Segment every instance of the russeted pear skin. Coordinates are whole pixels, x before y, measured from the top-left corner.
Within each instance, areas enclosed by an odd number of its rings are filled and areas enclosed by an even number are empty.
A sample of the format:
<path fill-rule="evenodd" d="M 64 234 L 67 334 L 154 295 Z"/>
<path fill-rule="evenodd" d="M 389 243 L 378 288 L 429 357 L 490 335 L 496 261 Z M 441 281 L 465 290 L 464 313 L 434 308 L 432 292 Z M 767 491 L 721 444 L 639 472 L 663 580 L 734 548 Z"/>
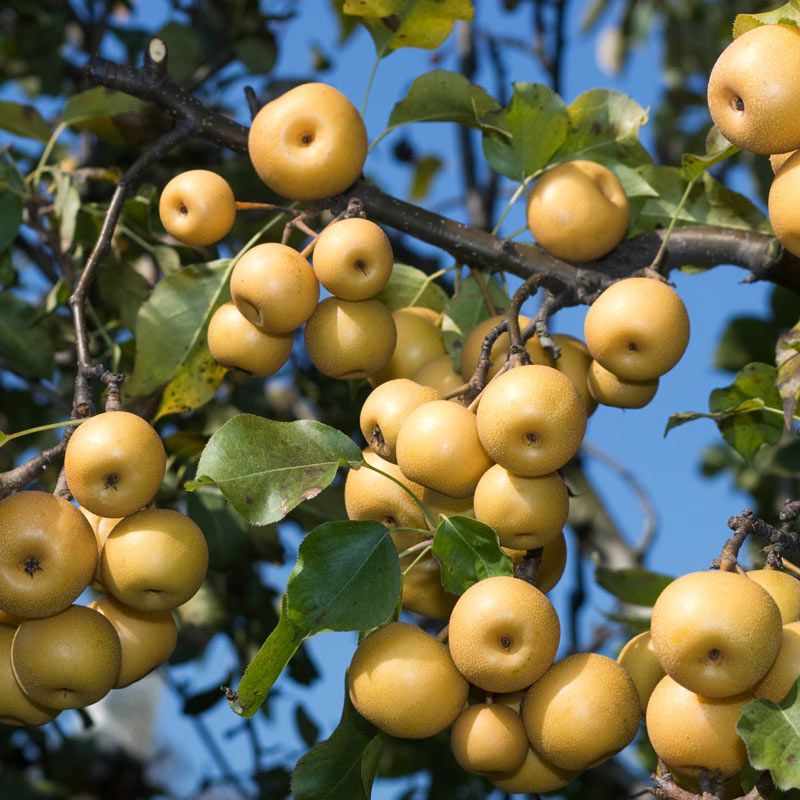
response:
<path fill-rule="evenodd" d="M 11 648 L 15 629 L 0 623 L 0 724 L 19 726 L 40 726 L 53 720 L 59 713 L 59 709 L 50 709 L 34 701 L 25 694 L 17 682 L 13 672 L 11 661 Z"/>
<path fill-rule="evenodd" d="M 64 611 L 88 586 L 97 565 L 97 548 L 90 524 L 76 507 L 60 497 L 42 491 L 22 491 L 0 500 L 0 609 L 15 616 L 27 618 L 47 617 Z"/>
<path fill-rule="evenodd" d="M 461 351 L 461 377 L 467 382 L 472 376 L 480 358 L 481 348 L 486 335 L 505 318 L 505 314 L 497 314 L 477 324 L 468 334 L 463 343 Z M 507 332 L 503 332 L 493 343 L 490 353 L 490 359 L 492 364 L 487 373 L 487 380 L 495 376 L 506 361 L 509 353 L 509 337 Z M 534 335 L 526 343 L 526 350 L 533 364 L 548 364 L 550 359 L 539 343 L 538 337 Z M 521 330 L 526 327 L 531 319 L 521 314 L 518 319 Z"/>
<path fill-rule="evenodd" d="M 598 403 L 589 390 L 587 381 L 589 368 L 593 360 L 584 342 L 573 336 L 565 334 L 552 334 L 551 337 L 555 345 L 559 346 L 560 354 L 558 359 L 554 359 L 548 356 L 545 365 L 553 367 L 568 376 L 574 382 L 582 397 L 586 406 L 587 417 L 592 415 L 596 409 Z"/>
<path fill-rule="evenodd" d="M 651 694 L 646 713 L 647 734 L 656 753 L 670 766 L 691 777 L 697 777 L 702 770 L 719 770 L 725 778 L 735 775 L 748 763 L 747 750 L 735 727 L 743 706 L 753 699 L 751 693 L 722 698 L 703 697 L 682 686 L 668 675 L 660 681 Z"/>
<path fill-rule="evenodd" d="M 457 595 L 447 592 L 442 585 L 441 566 L 438 560 L 431 554 L 419 560 L 404 577 L 402 591 L 402 603 L 404 608 L 424 616 L 439 620 L 448 620 L 454 606 L 458 599 Z"/>
<path fill-rule="evenodd" d="M 607 370 L 626 381 L 650 381 L 666 373 L 678 363 L 688 344 L 690 328 L 688 313 L 678 294 L 664 282 L 656 279 L 633 277 L 617 281 L 603 291 L 590 306 L 585 316 L 584 331 L 586 344 L 593 358 Z"/>
<path fill-rule="evenodd" d="M 708 104 L 712 119 L 723 135 L 733 144 L 749 152 L 764 154 L 784 153 L 800 148 L 800 31 L 792 25 L 769 24 L 756 27 L 737 37 L 721 54 L 714 65 L 708 80 Z"/>
<path fill-rule="evenodd" d="M 639 697 L 635 685 L 625 669 L 608 657 L 594 653 L 578 653 L 555 663 L 526 693 L 522 708 L 522 714 L 528 736 L 534 749 L 554 765 L 566 770 L 584 770 L 603 762 L 627 746 L 634 738 L 638 730 L 641 713 Z"/>
<path fill-rule="evenodd" d="M 419 506 L 408 493 L 390 479 L 367 467 L 363 466 L 356 470 L 350 469 L 345 480 L 344 501 L 348 519 L 355 520 L 375 520 L 382 523 L 388 527 L 425 528 L 425 517 Z M 417 497 L 421 497 L 423 490 L 421 486 L 407 479 L 396 465 L 382 459 L 368 448 L 361 451 L 365 461 L 394 478 L 412 491 Z"/>
<path fill-rule="evenodd" d="M 564 480 L 557 472 L 535 477 L 525 477 L 513 474 L 499 464 L 495 464 L 481 477 L 475 490 L 474 499 L 475 518 L 494 528 L 498 535 L 501 546 L 524 550 L 542 547 L 560 534 L 567 520 L 569 509 L 569 496 Z"/>
<path fill-rule="evenodd" d="M 348 682 L 350 698 L 357 711 L 384 732 L 396 737 L 417 739 L 432 736 L 449 727 L 459 715 L 467 699 L 468 684 L 455 667 L 445 645 L 415 625 L 403 622 L 394 622 L 379 628 L 364 639 L 355 652 L 348 673 Z"/>
<path fill-rule="evenodd" d="M 558 258 L 575 262 L 587 262 L 601 257 L 612 250 L 624 237 L 630 218 L 629 204 L 623 188 L 616 176 L 606 167 L 593 161 L 575 160 L 548 169 L 536 182 L 528 198 L 526 212 L 528 227 L 538 244 Z"/>
<path fill-rule="evenodd" d="M 329 296 L 321 301 L 305 326 L 304 338 L 306 351 L 314 366 L 324 375 L 339 379 L 354 379 L 365 378 L 377 372 L 387 364 L 394 352 L 397 334 L 392 314 L 384 304 L 374 298 L 362 301 L 348 301 Z"/>
<path fill-rule="evenodd" d="M 523 764 L 516 770 L 509 773 L 491 773 L 484 776 L 495 786 L 505 792 L 512 794 L 516 793 L 533 794 L 553 791 L 562 788 L 572 782 L 580 772 L 576 770 L 564 770 L 547 761 L 531 747 L 528 747 Z"/>
<path fill-rule="evenodd" d="M 141 679 L 155 668 L 169 659 L 173 652 L 177 643 L 177 626 L 170 611 L 142 611 L 130 608 L 110 596 L 104 596 L 89 604 L 89 607 L 100 613 L 112 623 L 119 637 L 121 646 L 121 663 L 119 675 L 113 688 L 123 688 Z"/>
<path fill-rule="evenodd" d="M 202 246 L 216 243 L 229 232 L 234 223 L 236 210 L 234 194 L 228 182 L 220 175 L 209 170 L 197 169 L 183 172 L 172 178 L 163 189 L 159 201 L 159 215 L 164 228 L 178 240 L 189 245 Z"/>
<path fill-rule="evenodd" d="M 412 376 L 412 380 L 419 384 L 435 388 L 443 398 L 463 386 L 464 382 L 459 374 L 454 369 L 451 356 L 448 354 L 431 360 L 422 365 Z"/>
<path fill-rule="evenodd" d="M 462 498 L 472 495 L 481 476 L 492 464 L 479 439 L 475 415 L 462 405 L 451 401 L 435 400 L 419 406 L 410 413 L 400 427 L 395 450 L 398 465 L 405 476 L 418 483 L 455 498 Z"/>
<path fill-rule="evenodd" d="M 487 385 L 477 410 L 477 425 L 480 441 L 491 459 L 516 475 L 534 477 L 554 472 L 565 464 L 579 449 L 586 429 L 586 407 L 580 393 L 570 378 L 553 368 L 540 365 L 530 365 L 513 368 L 498 376 Z"/>
<path fill-rule="evenodd" d="M 100 700 L 114 687 L 120 671 L 121 649 L 119 638 L 112 624 L 101 613 L 86 607 L 74 605 L 52 617 L 25 621 L 17 629 L 12 643 L 11 658 L 15 676 L 23 691 L 36 702 L 53 709 L 63 709 L 84 707 Z"/>
<path fill-rule="evenodd" d="M 135 513 L 153 500 L 164 476 L 166 468 L 166 452 L 157 431 L 143 418 L 125 411 L 110 411 L 93 416 L 78 426 L 70 438 L 65 453 L 64 468 L 67 485 L 75 500 L 88 510 L 100 516 L 111 517 L 123 517 Z"/>
<path fill-rule="evenodd" d="M 655 396 L 659 383 L 658 377 L 647 381 L 626 381 L 603 367 L 599 362 L 592 360 L 587 377 L 588 388 L 593 398 L 603 405 L 620 408 L 638 409 L 647 405 Z"/>
<path fill-rule="evenodd" d="M 798 222 L 797 199 L 800 186 L 800 153 L 796 152 L 787 159 L 776 173 L 771 185 L 768 198 L 768 215 L 775 234 L 783 246 L 791 253 L 795 255 L 800 254 L 800 226 Z"/>
<path fill-rule="evenodd" d="M 456 760 L 463 769 L 472 773 L 501 772 L 512 772 L 518 769 L 524 761 L 529 747 L 527 736 L 520 715 L 512 709 L 503 705 L 482 703 L 471 705 L 464 709 L 454 723 L 450 735 L 451 748 Z"/>
<path fill-rule="evenodd" d="M 786 696 L 800 675 L 800 622 L 794 622 L 783 625 L 781 645 L 775 661 L 766 674 L 751 690 L 756 698 L 765 698 L 775 703 L 781 702 Z"/>
<path fill-rule="evenodd" d="M 346 190 L 360 175 L 367 154 L 367 135 L 364 123 L 358 111 L 346 96 L 333 87 L 322 83 L 306 83 L 292 89 L 265 105 L 253 120 L 248 137 L 248 150 L 253 167 L 265 184 L 275 192 L 285 197 L 298 200 L 315 200 L 334 196 Z"/>
<path fill-rule="evenodd" d="M 770 594 L 780 610 L 783 624 L 796 622 L 800 617 L 800 581 L 788 572 L 770 568 L 747 571 L 747 576 L 761 585 Z"/>
<path fill-rule="evenodd" d="M 650 632 L 644 631 L 631 638 L 623 647 L 617 657 L 616 661 L 628 671 L 636 687 L 641 703 L 642 711 L 644 715 L 650 695 L 657 684 L 664 677 L 665 672 L 653 648 Z"/>
<path fill-rule="evenodd" d="M 556 654 L 560 638 L 560 624 L 554 607 L 543 593 L 525 581 L 513 577 L 497 576 L 482 580 L 468 588 L 460 597 L 451 614 L 448 635 L 451 656 L 461 674 L 473 684 L 489 692 L 514 692 L 529 686 L 548 670 Z"/>
<path fill-rule="evenodd" d="M 362 407 L 360 417 L 360 428 L 365 439 L 374 452 L 387 461 L 396 463 L 395 449 L 397 436 L 400 426 L 410 412 L 424 403 L 439 399 L 439 393 L 433 388 L 419 384 L 407 378 L 397 378 L 380 384 L 368 395 Z"/>
<path fill-rule="evenodd" d="M 709 570 L 685 574 L 666 586 L 654 604 L 651 625 L 652 645 L 667 674 L 689 690 L 710 698 L 729 697 L 749 690 L 764 676 L 775 660 L 781 643 L 781 615 L 776 603 L 766 590 L 756 582 L 735 572 Z"/>

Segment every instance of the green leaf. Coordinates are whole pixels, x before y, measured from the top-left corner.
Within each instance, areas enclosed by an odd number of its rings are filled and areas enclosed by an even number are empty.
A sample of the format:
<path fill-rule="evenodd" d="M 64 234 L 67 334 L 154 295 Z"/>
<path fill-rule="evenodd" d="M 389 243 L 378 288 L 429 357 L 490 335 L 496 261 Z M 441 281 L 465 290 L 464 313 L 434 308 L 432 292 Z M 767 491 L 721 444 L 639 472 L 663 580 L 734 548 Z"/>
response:
<path fill-rule="evenodd" d="M 80 195 L 69 173 L 60 173 L 58 177 L 54 210 L 59 223 L 59 238 L 62 251 L 67 252 L 73 244 L 77 218 L 81 205 Z"/>
<path fill-rule="evenodd" d="M 638 140 L 639 128 L 648 121 L 648 112 L 626 95 L 612 90 L 594 89 L 580 95 L 567 109 L 570 120 L 570 127 L 566 140 L 555 155 L 553 164 L 582 158 L 602 163 L 623 161 L 630 166 L 652 164 L 652 159 Z"/>
<path fill-rule="evenodd" d="M 131 332 L 135 331 L 138 311 L 152 290 L 150 283 L 126 261 L 118 261 L 104 260 L 97 272 L 96 284 L 104 305 L 118 314 L 124 326 Z"/>
<path fill-rule="evenodd" d="M 249 526 L 229 505 L 222 494 L 208 490 L 187 495 L 187 514 L 202 530 L 207 542 L 209 551 L 209 566 L 215 569 L 231 569 L 248 557 L 250 549 Z"/>
<path fill-rule="evenodd" d="M 738 14 L 735 19 L 733 29 L 733 35 L 734 39 L 753 28 L 768 24 L 781 24 L 800 25 L 800 2 L 796 0 L 791 0 L 784 5 L 772 10 L 756 14 Z"/>
<path fill-rule="evenodd" d="M 425 198 L 429 192 L 434 179 L 443 166 L 443 162 L 436 156 L 431 155 L 420 158 L 414 165 L 414 173 L 409 195 L 410 201 L 418 203 Z"/>
<path fill-rule="evenodd" d="M 773 232 L 767 216 L 746 197 L 730 189 L 715 179 L 708 173 L 704 173 L 701 178 L 704 192 L 704 202 L 708 204 L 708 211 L 700 203 L 694 212 L 702 224 L 751 230 L 771 235 Z"/>
<path fill-rule="evenodd" d="M 729 142 L 721 133 L 717 127 L 713 126 L 707 137 L 706 144 L 706 153 L 702 155 L 687 153 L 682 155 L 681 164 L 682 174 L 686 180 L 692 180 L 716 164 L 738 152 L 739 148 Z"/>
<path fill-rule="evenodd" d="M 438 311 L 443 310 L 448 300 L 447 293 L 437 284 L 430 280 L 428 275 L 421 270 L 401 263 L 395 263 L 388 283 L 375 297 L 392 311 L 407 306 L 417 297 L 415 305 L 422 306 Z"/>
<path fill-rule="evenodd" d="M 746 744 L 750 763 L 758 769 L 770 771 L 773 781 L 778 788 L 784 791 L 794 788 L 800 788 L 800 678 L 779 705 L 764 699 L 753 700 L 744 706 L 736 726 L 737 732 Z"/>
<path fill-rule="evenodd" d="M 202 40 L 200 31 L 197 26 L 172 21 L 166 24 L 159 30 L 157 35 L 165 41 L 168 51 L 168 68 L 171 79 L 179 83 L 192 77 L 197 69 L 207 61 L 207 52 Z"/>
<path fill-rule="evenodd" d="M 718 420 L 718 426 L 725 441 L 739 453 L 746 461 L 751 462 L 759 448 L 764 444 L 776 444 L 780 438 L 783 428 L 782 399 L 776 386 L 777 368 L 767 364 L 751 363 L 740 370 L 731 386 L 713 390 L 709 399 L 710 412 L 714 413 L 734 410 L 747 400 L 754 399 L 763 401 L 764 409 L 745 414 L 737 414 Z"/>
<path fill-rule="evenodd" d="M 290 660 L 302 643 L 305 637 L 303 633 L 295 629 L 294 625 L 287 619 L 286 612 L 287 599 L 284 597 L 281 614 L 277 624 L 247 668 L 236 692 L 229 695 L 228 701 L 233 711 L 243 716 L 252 717 L 264 701 L 270 689 Z"/>
<path fill-rule="evenodd" d="M 748 363 L 755 361 L 768 362 L 775 357 L 775 341 L 784 326 L 780 326 L 773 320 L 765 320 L 750 316 L 741 316 L 734 318 L 727 323 L 717 343 L 713 359 L 713 368 L 721 370 L 736 372 Z"/>
<path fill-rule="evenodd" d="M 100 86 L 70 96 L 61 114 L 62 122 L 74 129 L 88 130 L 102 140 L 117 144 L 126 144 L 126 136 L 123 123 L 125 118 L 131 115 L 138 115 L 147 107 L 147 103 L 126 93 L 114 91 Z"/>
<path fill-rule="evenodd" d="M 310 716 L 302 704 L 298 704 L 295 708 L 294 716 L 295 720 L 295 724 L 300 735 L 307 747 L 310 748 L 319 740 L 319 727 Z"/>
<path fill-rule="evenodd" d="M 50 127 L 43 119 L 39 113 L 34 107 L 10 101 L 0 101 L 0 128 L 18 136 L 36 139 L 42 142 L 47 142 L 50 138 L 52 131 Z"/>
<path fill-rule="evenodd" d="M 463 341 L 475 326 L 491 316 L 483 294 L 476 279 L 471 275 L 460 282 L 458 293 L 446 303 L 442 325 L 442 335 L 447 349 L 454 357 L 455 370 L 460 369 L 460 358 Z M 486 275 L 484 281 L 495 308 L 504 309 L 510 302 L 508 296 L 494 277 Z"/>
<path fill-rule="evenodd" d="M 500 107 L 496 100 L 480 87 L 471 83 L 461 74 L 444 70 L 434 70 L 417 77 L 411 85 L 406 96 L 393 107 L 387 125 L 387 132 L 403 125 L 415 122 L 454 122 L 468 127 L 479 128 L 484 117 L 491 112 L 497 111 Z"/>
<path fill-rule="evenodd" d="M 459 595 L 475 583 L 488 577 L 513 575 L 513 559 L 501 550 L 496 532 L 489 526 L 472 518 L 461 516 L 453 516 L 442 519 L 434 532 L 432 552 L 441 563 L 442 584 L 447 591 Z"/>
<path fill-rule="evenodd" d="M 186 485 L 190 489 L 214 481 L 232 505 L 250 524 L 265 525 L 280 520 L 298 504 L 319 494 L 334 478 L 338 467 L 362 463 L 361 449 L 344 433 L 318 422 L 310 420 L 279 422 L 243 413 L 228 421 L 211 437 L 202 454 L 197 469 L 198 481 Z"/>
<path fill-rule="evenodd" d="M 233 50 L 237 58 L 243 62 L 250 74 L 266 74 L 272 71 L 278 55 L 278 49 L 274 37 L 268 29 L 264 28 L 260 35 L 247 37 L 237 40 L 233 45 Z"/>
<path fill-rule="evenodd" d="M 722 421 L 738 415 L 751 413 L 765 409 L 764 401 L 760 398 L 752 398 L 743 401 L 737 406 L 726 410 L 708 413 L 700 412 L 680 412 L 671 414 L 668 421 L 664 433 L 664 437 L 671 430 L 684 424 L 699 419 L 711 419 L 715 421 Z"/>
<path fill-rule="evenodd" d="M 309 533 L 299 547 L 298 558 L 287 585 L 287 615 L 296 627 L 310 635 L 325 630 L 343 631 L 371 629 L 385 622 L 392 614 L 399 600 L 401 588 L 400 566 L 390 529 L 378 522 L 346 520 L 324 523 Z"/>
<path fill-rule="evenodd" d="M 499 125 L 511 134 L 510 139 L 488 128 L 484 133 L 483 144 L 484 153 L 492 169 L 514 180 L 521 182 L 545 166 L 566 140 L 570 117 L 565 105 L 559 96 L 546 86 L 530 83 L 515 83 L 512 98 L 508 108 L 491 117 L 502 121 Z"/>
<path fill-rule="evenodd" d="M 155 417 L 155 421 L 169 414 L 186 412 L 199 408 L 214 397 L 228 369 L 217 363 L 208 349 L 206 339 L 198 339 L 193 346 L 177 373 L 164 389 Z"/>
<path fill-rule="evenodd" d="M 49 378 L 52 374 L 54 366 L 54 350 L 45 328 L 41 321 L 37 321 L 37 313 L 36 309 L 12 293 L 5 291 L 0 294 L 0 354 L 13 366 L 38 377 Z"/>
<path fill-rule="evenodd" d="M 667 585 L 673 581 L 672 577 L 639 567 L 620 569 L 612 569 L 597 565 L 595 572 L 595 581 L 607 591 L 624 602 L 641 606 L 652 607 L 660 594 Z"/>
<path fill-rule="evenodd" d="M 343 710 L 339 724 L 329 739 L 315 746 L 297 762 L 292 778 L 292 797 L 296 800 L 369 800 L 382 742 L 383 734 L 373 725 L 358 714 L 350 700 L 348 690 L 345 686 Z"/>
<path fill-rule="evenodd" d="M 791 431 L 793 418 L 797 410 L 798 396 L 800 392 L 800 322 L 790 330 L 781 334 L 778 338 L 776 345 L 776 363 L 778 370 L 776 384 L 782 400 L 786 429 Z"/>
<path fill-rule="evenodd" d="M 404 47 L 419 47 L 425 49 L 434 49 L 440 46 L 449 35 L 456 19 L 471 21 L 473 16 L 472 4 L 467 0 L 345 0 L 343 7 L 344 13 L 359 17 L 372 36 L 379 57 L 383 57 L 392 51 Z"/>
<path fill-rule="evenodd" d="M 0 252 L 5 251 L 13 241 L 22 223 L 23 215 L 23 200 L 20 195 L 10 189 L 0 192 Z"/>
<path fill-rule="evenodd" d="M 125 396 L 132 397 L 147 395 L 170 382 L 191 359 L 197 359 L 197 351 L 207 351 L 206 337 L 208 322 L 216 308 L 228 299 L 227 277 L 230 269 L 230 260 L 225 259 L 205 264 L 192 265 L 158 282 L 147 301 L 140 307 L 136 322 L 136 357 L 132 376 L 125 386 Z"/>
<path fill-rule="evenodd" d="M 377 522 L 361 521 L 340 521 L 323 524 L 312 530 L 299 546 L 297 562 L 289 578 L 279 623 L 248 667 L 231 704 L 236 713 L 251 717 L 266 697 L 272 685 L 305 638 L 323 630 L 367 630 L 378 626 L 391 617 L 400 598 L 401 586 L 399 562 L 389 529 Z"/>

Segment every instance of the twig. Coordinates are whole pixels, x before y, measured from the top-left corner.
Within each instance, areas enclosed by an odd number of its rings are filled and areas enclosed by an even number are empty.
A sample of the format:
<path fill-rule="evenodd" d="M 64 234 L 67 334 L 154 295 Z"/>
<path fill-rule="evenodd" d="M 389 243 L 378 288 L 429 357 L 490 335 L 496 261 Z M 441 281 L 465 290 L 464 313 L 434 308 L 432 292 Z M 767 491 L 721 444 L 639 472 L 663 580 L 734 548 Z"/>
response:
<path fill-rule="evenodd" d="M 492 300 L 486 284 L 479 269 L 470 268 L 470 273 L 475 280 L 486 304 L 490 316 L 495 316 L 498 312 Z"/>
<path fill-rule="evenodd" d="M 62 439 L 57 445 L 45 450 L 38 455 L 12 469 L 0 474 L 0 498 L 25 487 L 41 475 L 47 468 L 61 459 L 66 448 L 66 440 Z"/>

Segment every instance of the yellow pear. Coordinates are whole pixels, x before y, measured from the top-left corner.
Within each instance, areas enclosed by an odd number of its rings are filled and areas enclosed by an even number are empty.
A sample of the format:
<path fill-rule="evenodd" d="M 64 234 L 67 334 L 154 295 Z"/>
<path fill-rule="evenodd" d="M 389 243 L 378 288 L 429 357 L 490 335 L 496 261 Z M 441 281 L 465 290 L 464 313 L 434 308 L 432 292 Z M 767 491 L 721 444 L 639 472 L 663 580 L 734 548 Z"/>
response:
<path fill-rule="evenodd" d="M 446 591 L 442 585 L 441 566 L 438 560 L 431 555 L 422 558 L 403 576 L 402 599 L 403 607 L 418 614 L 439 620 L 445 620 L 449 618 L 458 596 Z"/>
<path fill-rule="evenodd" d="M 752 691 L 755 697 L 767 699 L 778 704 L 788 693 L 800 675 L 800 622 L 793 622 L 784 625 L 782 631 L 781 645 L 777 656 L 773 664 L 762 679 L 753 687 Z"/>
<path fill-rule="evenodd" d="M 482 703 L 471 705 L 464 709 L 454 723 L 450 735 L 451 748 L 456 760 L 465 771 L 475 773 L 498 772 L 512 772 L 520 768 L 529 749 L 528 739 L 520 715 L 512 709 L 504 705 Z"/>
<path fill-rule="evenodd" d="M 588 375 L 588 388 L 593 398 L 601 404 L 614 407 L 636 409 L 644 407 L 652 400 L 656 393 L 659 382 L 658 378 L 645 381 L 634 381 L 624 380 L 605 368 L 599 362 L 592 360 Z"/>
<path fill-rule="evenodd" d="M 454 371 L 451 355 L 444 355 L 433 359 L 420 366 L 412 376 L 412 380 L 419 384 L 435 388 L 441 397 L 445 397 L 461 387 L 465 383 L 458 372 Z"/>
<path fill-rule="evenodd" d="M 786 250 L 795 255 L 800 254 L 800 226 L 797 221 L 796 201 L 798 189 L 800 185 L 800 158 L 797 153 L 793 153 L 783 164 L 775 175 L 770 188 L 768 200 L 768 210 L 770 222 L 777 237 Z"/>
<path fill-rule="evenodd" d="M 783 624 L 791 623 L 800 619 L 800 581 L 792 573 L 774 569 L 768 567 L 763 569 L 747 571 L 747 576 L 758 583 L 770 594 L 780 610 Z"/>
<path fill-rule="evenodd" d="M 579 774 L 579 770 L 566 770 L 556 766 L 545 759 L 531 747 L 528 747 L 523 764 L 516 770 L 509 773 L 490 773 L 485 776 L 495 786 L 505 792 L 512 794 L 516 793 L 533 794 L 553 791 L 562 788 L 572 782 Z"/>
<path fill-rule="evenodd" d="M 223 238 L 230 230 L 235 220 L 236 206 L 233 192 L 229 184 L 222 176 L 207 170 L 197 169 L 183 172 L 171 179 L 162 191 L 159 202 L 159 215 L 164 228 L 178 240 L 189 245 L 200 246 L 212 244 Z"/>
<path fill-rule="evenodd" d="M 59 710 L 48 708 L 34 701 L 24 693 L 17 682 L 13 672 L 11 661 L 11 648 L 15 632 L 14 628 L 0 623 L 0 724 L 19 726 L 38 726 L 48 723 L 58 715 Z"/>
<path fill-rule="evenodd" d="M 649 698 L 656 685 L 666 674 L 653 647 L 650 632 L 645 631 L 631 638 L 623 647 L 617 657 L 616 661 L 628 671 L 636 687 L 641 702 L 642 714 L 646 709 Z"/>

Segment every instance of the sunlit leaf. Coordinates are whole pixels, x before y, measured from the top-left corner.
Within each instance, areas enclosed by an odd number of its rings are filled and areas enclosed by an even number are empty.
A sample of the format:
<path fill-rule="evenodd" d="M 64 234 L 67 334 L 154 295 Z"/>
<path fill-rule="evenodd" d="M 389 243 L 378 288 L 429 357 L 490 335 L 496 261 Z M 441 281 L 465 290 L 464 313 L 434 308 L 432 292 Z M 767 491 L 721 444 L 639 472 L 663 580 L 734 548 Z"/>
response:
<path fill-rule="evenodd" d="M 769 24 L 779 24 L 800 25 L 800 2 L 796 0 L 792 0 L 779 7 L 766 12 L 751 14 L 753 13 L 738 14 L 735 19 L 733 29 L 734 39 L 754 28 Z"/>
<path fill-rule="evenodd" d="M 395 263 L 389 281 L 375 298 L 381 302 L 393 311 L 399 308 L 407 307 L 416 298 L 415 305 L 426 307 L 438 311 L 443 310 L 448 300 L 447 293 L 424 272 L 420 269 L 403 264 Z"/>
<path fill-rule="evenodd" d="M 652 607 L 660 594 L 667 585 L 673 581 L 672 577 L 638 567 L 619 569 L 612 569 L 598 565 L 595 570 L 595 580 L 600 586 L 613 595 L 624 602 L 636 605 Z"/>
<path fill-rule="evenodd" d="M 48 141 L 52 133 L 50 126 L 44 121 L 38 111 L 31 106 L 5 100 L 0 102 L 0 128 L 16 135 L 34 139 L 44 142 Z"/>

